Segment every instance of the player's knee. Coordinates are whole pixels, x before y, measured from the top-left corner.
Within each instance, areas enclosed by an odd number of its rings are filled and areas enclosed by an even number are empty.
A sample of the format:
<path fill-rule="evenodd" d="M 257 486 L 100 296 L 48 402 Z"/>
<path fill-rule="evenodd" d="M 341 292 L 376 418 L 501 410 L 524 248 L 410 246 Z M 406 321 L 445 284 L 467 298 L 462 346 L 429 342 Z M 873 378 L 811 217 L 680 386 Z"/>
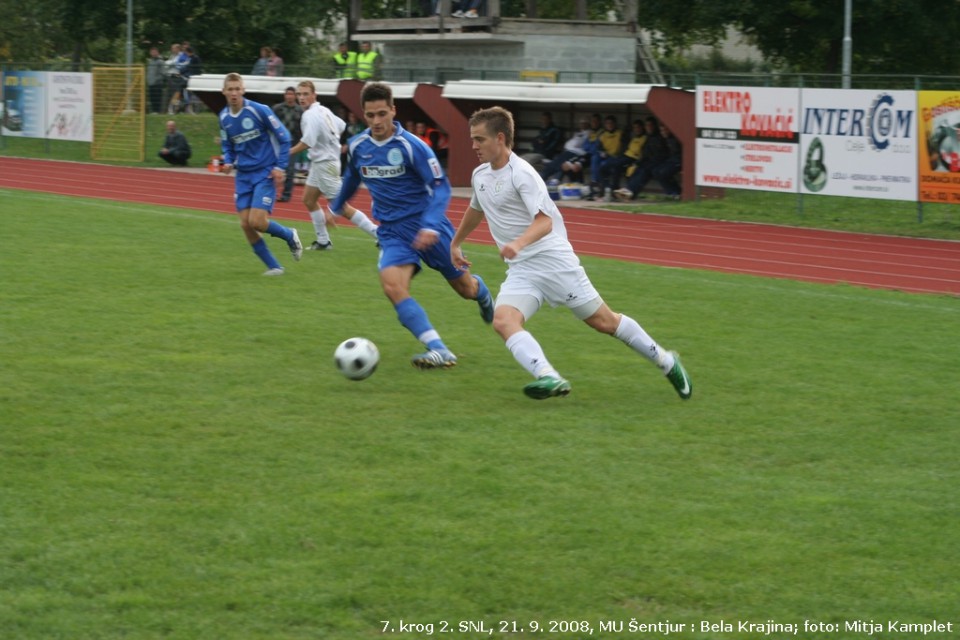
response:
<path fill-rule="evenodd" d="M 385 295 L 393 304 L 396 304 L 410 296 L 406 287 L 398 283 L 388 282 L 382 283 L 382 288 Z"/>
<path fill-rule="evenodd" d="M 449 281 L 453 289 L 463 298 L 472 300 L 477 298 L 479 285 L 475 278 L 472 275 L 466 274 L 459 278 Z"/>
<path fill-rule="evenodd" d="M 612 335 L 615 333 L 620 323 L 621 318 L 620 314 L 614 312 L 604 305 L 598 311 L 583 321 L 597 331 L 605 334 Z"/>

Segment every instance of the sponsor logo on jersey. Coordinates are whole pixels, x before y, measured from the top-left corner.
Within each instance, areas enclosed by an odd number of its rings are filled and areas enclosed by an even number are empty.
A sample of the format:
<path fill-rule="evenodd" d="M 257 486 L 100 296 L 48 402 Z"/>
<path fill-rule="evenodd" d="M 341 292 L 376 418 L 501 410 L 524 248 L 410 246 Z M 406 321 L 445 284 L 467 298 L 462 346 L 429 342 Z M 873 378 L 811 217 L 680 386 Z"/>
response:
<path fill-rule="evenodd" d="M 232 140 L 234 144 L 239 144 L 260 137 L 260 130 L 252 130 L 233 136 Z"/>
<path fill-rule="evenodd" d="M 441 179 L 443 176 L 443 171 L 441 166 L 436 158 L 429 158 L 428 163 L 435 179 Z"/>
<path fill-rule="evenodd" d="M 378 166 L 372 165 L 361 167 L 361 171 L 362 177 L 368 179 L 391 178 L 402 176 L 406 173 L 406 168 L 404 165 L 396 166 Z"/>

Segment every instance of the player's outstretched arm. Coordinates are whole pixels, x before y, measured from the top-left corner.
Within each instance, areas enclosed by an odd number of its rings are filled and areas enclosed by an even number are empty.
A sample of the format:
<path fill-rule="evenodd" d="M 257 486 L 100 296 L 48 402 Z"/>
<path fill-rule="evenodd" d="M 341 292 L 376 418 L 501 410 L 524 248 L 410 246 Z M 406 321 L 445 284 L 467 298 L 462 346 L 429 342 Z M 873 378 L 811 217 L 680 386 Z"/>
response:
<path fill-rule="evenodd" d="M 467 260 L 462 251 L 462 244 L 477 227 L 483 219 L 483 212 L 468 206 L 462 218 L 451 244 L 451 257 L 454 265 L 462 269 L 471 267 L 471 262 Z"/>

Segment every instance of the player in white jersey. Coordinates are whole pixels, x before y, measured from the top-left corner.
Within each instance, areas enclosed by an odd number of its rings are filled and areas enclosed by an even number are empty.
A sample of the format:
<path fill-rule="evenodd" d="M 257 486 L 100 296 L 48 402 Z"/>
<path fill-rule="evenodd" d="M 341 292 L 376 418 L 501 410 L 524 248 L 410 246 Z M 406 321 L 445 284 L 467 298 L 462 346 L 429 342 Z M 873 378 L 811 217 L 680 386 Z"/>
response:
<path fill-rule="evenodd" d="M 470 267 L 460 246 L 484 218 L 507 266 L 507 275 L 496 298 L 493 326 L 515 358 L 536 380 L 524 387 L 524 393 L 535 400 L 569 394 L 571 386 L 548 361 L 539 343 L 523 326 L 545 301 L 552 306 L 565 305 L 580 319 L 596 330 L 616 337 L 660 368 L 683 400 L 692 397 L 692 384 L 676 353 L 662 349 L 632 317 L 612 311 L 592 285 L 568 241 L 561 213 L 549 195 L 544 181 L 529 163 L 513 153 L 514 125 L 512 115 L 500 106 L 474 112 L 469 121 L 472 145 L 482 163 L 472 174 L 473 196 L 450 246 L 453 263 L 462 268 Z"/>
<path fill-rule="evenodd" d="M 316 232 L 316 240 L 307 248 L 311 250 L 326 250 L 333 247 L 326 227 L 328 219 L 333 223 L 332 212 L 326 212 L 319 204 L 320 195 L 326 196 L 329 201 L 337 197 L 341 189 L 341 150 L 340 137 L 347 124 L 330 110 L 317 101 L 315 86 L 312 81 L 306 80 L 297 84 L 296 95 L 300 105 L 304 110 L 301 120 L 302 139 L 290 149 L 291 157 L 307 149 L 310 167 L 302 200 L 308 211 Z M 376 240 L 377 226 L 362 212 L 346 203 L 341 214 Z"/>

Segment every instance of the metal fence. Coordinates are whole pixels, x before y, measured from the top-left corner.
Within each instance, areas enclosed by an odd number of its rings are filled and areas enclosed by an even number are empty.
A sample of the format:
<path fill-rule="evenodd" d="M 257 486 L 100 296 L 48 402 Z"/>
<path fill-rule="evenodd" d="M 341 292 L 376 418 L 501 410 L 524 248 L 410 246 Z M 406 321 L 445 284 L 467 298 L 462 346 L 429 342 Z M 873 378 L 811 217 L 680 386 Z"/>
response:
<path fill-rule="evenodd" d="M 738 72 L 687 71 L 679 72 L 661 71 L 665 85 L 678 88 L 693 89 L 702 84 L 718 85 L 772 87 L 826 88 L 843 88 L 845 77 L 841 74 L 810 74 L 767 72 L 746 73 Z M 390 66 L 387 62 L 382 69 L 382 80 L 389 82 L 429 83 L 442 85 L 449 81 L 468 80 L 515 82 L 528 79 L 531 69 L 512 69 L 504 70 L 449 68 L 407 68 Z M 849 88 L 923 90 L 952 90 L 960 86 L 960 76 L 909 75 L 903 74 L 851 74 L 849 78 Z M 537 71 L 537 81 L 543 81 L 548 74 L 558 83 L 601 84 L 661 84 L 652 81 L 645 72 L 573 71 L 542 69 Z M 75 64 L 69 61 L 61 60 L 46 62 L 14 62 L 0 63 L 0 72 L 32 70 L 39 71 L 91 71 L 94 66 L 121 66 L 89 62 Z M 331 67 L 325 64 L 286 64 L 284 76 L 294 79 L 303 77 L 332 79 L 334 75 Z M 204 73 L 221 74 L 235 72 L 249 76 L 250 62 L 239 64 L 204 64 Z"/>

